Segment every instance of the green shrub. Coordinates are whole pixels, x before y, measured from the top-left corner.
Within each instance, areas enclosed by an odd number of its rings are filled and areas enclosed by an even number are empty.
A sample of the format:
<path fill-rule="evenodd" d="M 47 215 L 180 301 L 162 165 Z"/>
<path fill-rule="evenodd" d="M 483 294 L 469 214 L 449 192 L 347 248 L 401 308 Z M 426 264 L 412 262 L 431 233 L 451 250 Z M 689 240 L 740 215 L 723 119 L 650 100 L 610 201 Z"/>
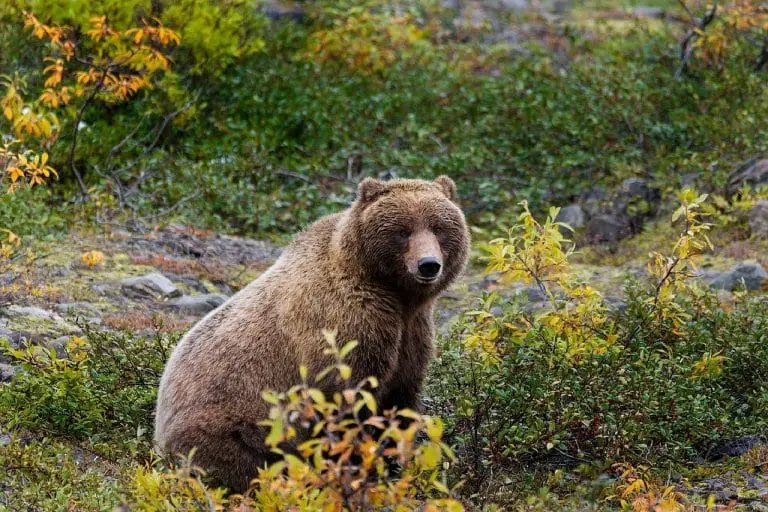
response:
<path fill-rule="evenodd" d="M 97 440 L 120 439 L 147 441 L 146 434 L 150 432 L 157 383 L 174 340 L 162 335 L 149 339 L 132 337 L 123 333 L 114 334 L 89 332 L 87 338 L 72 337 L 65 348 L 66 357 L 59 358 L 54 350 L 31 345 L 13 350 L 4 340 L 5 352 L 20 369 L 15 378 L 1 386 L 0 407 L 5 413 L 5 420 L 9 426 Z"/>
<path fill-rule="evenodd" d="M 691 463 L 719 440 L 764 432 L 768 425 L 768 300 L 739 294 L 732 305 L 723 308 L 715 294 L 691 281 L 696 255 L 706 248 L 698 210 L 703 198 L 684 191 L 679 214 L 682 234 L 671 256 L 653 255 L 648 280 L 627 280 L 625 309 L 610 312 L 599 294 L 571 275 L 559 225 L 553 222 L 556 209 L 541 226 L 526 212 L 519 227 L 511 229 L 509 238 L 492 244 L 489 254 L 492 269 L 502 271 L 502 278 L 530 280 L 547 294 L 549 305 L 535 314 L 527 311 L 519 297 L 505 302 L 493 294 L 486 294 L 478 311 L 466 313 L 464 319 L 442 343 L 428 393 L 435 399 L 436 413 L 448 419 L 464 465 L 478 486 L 500 462 L 537 462 L 552 458 L 601 464 L 612 461 L 640 463 L 668 460 Z"/>

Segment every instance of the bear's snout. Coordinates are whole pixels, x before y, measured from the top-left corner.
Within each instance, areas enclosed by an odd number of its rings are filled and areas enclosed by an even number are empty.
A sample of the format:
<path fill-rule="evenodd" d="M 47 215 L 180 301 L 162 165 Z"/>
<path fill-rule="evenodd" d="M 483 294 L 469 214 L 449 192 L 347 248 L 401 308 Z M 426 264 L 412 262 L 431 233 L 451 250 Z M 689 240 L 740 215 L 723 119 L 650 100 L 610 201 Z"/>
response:
<path fill-rule="evenodd" d="M 418 264 L 418 277 L 423 280 L 431 281 L 437 278 L 441 270 L 442 265 L 438 258 L 434 256 L 430 256 L 419 259 Z"/>
<path fill-rule="evenodd" d="M 438 239 L 432 231 L 427 229 L 414 233 L 410 238 L 406 258 L 406 263 L 409 271 L 414 277 L 418 281 L 422 283 L 431 283 L 438 279 L 441 273 L 443 264 L 442 258 L 443 254 Z"/>

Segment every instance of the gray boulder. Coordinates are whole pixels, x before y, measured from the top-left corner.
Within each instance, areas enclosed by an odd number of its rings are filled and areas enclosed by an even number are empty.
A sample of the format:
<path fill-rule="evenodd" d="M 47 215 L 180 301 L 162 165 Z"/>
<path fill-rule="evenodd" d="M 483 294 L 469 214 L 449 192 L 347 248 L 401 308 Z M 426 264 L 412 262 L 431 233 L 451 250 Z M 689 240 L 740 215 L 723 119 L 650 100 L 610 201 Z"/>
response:
<path fill-rule="evenodd" d="M 757 290 L 761 289 L 768 278 L 768 273 L 758 262 L 742 262 L 726 272 L 718 272 L 710 273 L 704 277 L 712 288 L 728 290 L 731 291 L 744 285 L 749 290 Z"/>
<path fill-rule="evenodd" d="M 587 243 L 614 243 L 641 231 L 645 221 L 657 212 L 660 198 L 660 190 L 650 186 L 646 180 L 639 178 L 628 178 L 622 182 L 608 200 L 598 187 L 589 192 L 584 201 L 586 213 L 589 219 L 585 230 Z"/>
<path fill-rule="evenodd" d="M 557 216 L 556 221 L 561 222 L 566 224 L 575 230 L 581 228 L 586 224 L 587 218 L 585 211 L 579 204 L 573 204 L 561 208 Z"/>
<path fill-rule="evenodd" d="M 728 183 L 726 191 L 728 196 L 736 194 L 744 185 L 755 186 L 764 184 L 768 184 L 768 159 L 760 159 L 754 158 L 749 160 L 733 171 L 729 177 Z"/>
<path fill-rule="evenodd" d="M 644 180 L 640 178 L 628 178 L 622 182 L 615 194 L 613 202 L 614 213 L 616 213 L 626 217 L 629 223 L 631 234 L 635 234 L 640 231 L 645 220 L 655 214 L 658 208 L 658 204 L 660 199 L 660 191 L 652 187 Z"/>
<path fill-rule="evenodd" d="M 126 296 L 134 298 L 167 298 L 180 297 L 182 293 L 169 279 L 159 272 L 154 272 L 143 276 L 125 279 L 121 283 L 121 288 Z"/>
<path fill-rule="evenodd" d="M 168 303 L 172 306 L 177 307 L 182 314 L 195 315 L 201 315 L 209 312 L 223 304 L 228 299 L 225 295 L 214 293 L 208 294 L 190 296 L 186 295 L 175 299 Z"/>
<path fill-rule="evenodd" d="M 754 236 L 763 237 L 768 236 L 768 200 L 761 200 L 750 210 L 749 217 L 749 224 L 751 235 Z"/>
<path fill-rule="evenodd" d="M 586 225 L 585 234 L 588 242 L 593 244 L 606 243 L 614 243 L 631 235 L 630 224 L 626 218 L 611 214 L 601 214 L 592 218 Z"/>

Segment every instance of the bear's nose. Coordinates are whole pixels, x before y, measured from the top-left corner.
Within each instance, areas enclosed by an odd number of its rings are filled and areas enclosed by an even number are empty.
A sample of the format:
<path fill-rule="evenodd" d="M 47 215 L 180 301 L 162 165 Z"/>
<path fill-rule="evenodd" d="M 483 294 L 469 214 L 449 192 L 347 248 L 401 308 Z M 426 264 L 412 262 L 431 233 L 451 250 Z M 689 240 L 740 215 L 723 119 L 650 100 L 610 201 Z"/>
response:
<path fill-rule="evenodd" d="M 430 280 L 434 279 L 438 274 L 441 268 L 441 264 L 437 257 L 430 256 L 428 257 L 424 257 L 418 260 L 418 271 L 419 277 Z"/>

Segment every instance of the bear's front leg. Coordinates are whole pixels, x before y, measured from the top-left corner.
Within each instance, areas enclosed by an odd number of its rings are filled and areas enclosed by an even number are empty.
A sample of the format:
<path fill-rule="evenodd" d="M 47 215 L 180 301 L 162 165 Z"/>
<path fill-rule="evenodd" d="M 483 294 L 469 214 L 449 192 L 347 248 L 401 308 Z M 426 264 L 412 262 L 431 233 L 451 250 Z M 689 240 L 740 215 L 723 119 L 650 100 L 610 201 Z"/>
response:
<path fill-rule="evenodd" d="M 399 347 L 398 358 L 394 372 L 383 390 L 379 400 L 380 407 L 382 411 L 394 408 L 401 410 L 406 408 L 418 411 L 420 410 L 420 395 L 426 370 L 433 353 L 433 341 L 434 331 L 430 309 L 415 316 L 407 325 Z"/>

